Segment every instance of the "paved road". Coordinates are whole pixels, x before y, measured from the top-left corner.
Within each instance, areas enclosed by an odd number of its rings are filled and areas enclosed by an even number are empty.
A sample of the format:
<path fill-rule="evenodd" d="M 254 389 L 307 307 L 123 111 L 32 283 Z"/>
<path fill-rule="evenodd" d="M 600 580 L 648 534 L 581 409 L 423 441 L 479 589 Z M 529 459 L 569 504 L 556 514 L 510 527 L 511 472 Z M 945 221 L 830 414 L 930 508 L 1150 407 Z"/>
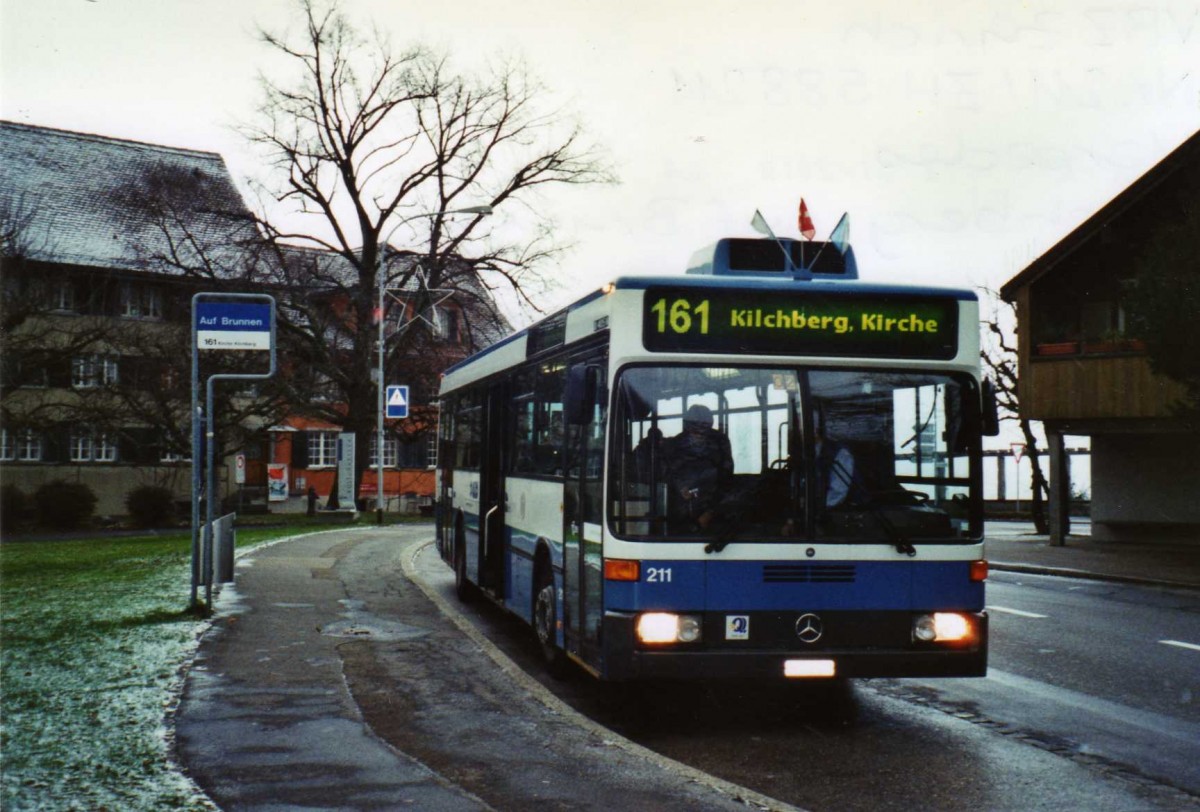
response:
<path fill-rule="evenodd" d="M 923 697 L 950 712 L 967 712 L 1011 734 L 1018 731 L 1065 757 L 1088 762 L 1133 781 L 1154 782 L 1180 788 L 1200 802 L 1200 598 L 1197 592 L 1043 576 L 994 573 L 987 588 L 992 643 L 988 677 L 984 680 L 902 681 L 906 686 L 923 686 Z"/>
<path fill-rule="evenodd" d="M 460 607 L 452 596 L 452 575 L 428 548 L 417 559 L 416 576 L 474 624 L 541 683 L 585 715 L 658 752 L 774 798 L 814 810 L 964 810 L 1168 810 L 1196 808 L 1196 798 L 1056 739 L 1037 736 L 1045 696 L 1019 697 L 1013 708 L 1026 724 L 1008 726 L 984 712 L 991 689 L 1005 687 L 989 679 L 933 680 L 878 680 L 857 682 L 847 697 L 814 691 L 786 693 L 679 686 L 634 688 L 625 691 L 622 703 L 586 678 L 559 682 L 543 676 L 526 628 L 490 606 Z M 975 701 L 947 701 L 942 692 L 969 692 Z"/>

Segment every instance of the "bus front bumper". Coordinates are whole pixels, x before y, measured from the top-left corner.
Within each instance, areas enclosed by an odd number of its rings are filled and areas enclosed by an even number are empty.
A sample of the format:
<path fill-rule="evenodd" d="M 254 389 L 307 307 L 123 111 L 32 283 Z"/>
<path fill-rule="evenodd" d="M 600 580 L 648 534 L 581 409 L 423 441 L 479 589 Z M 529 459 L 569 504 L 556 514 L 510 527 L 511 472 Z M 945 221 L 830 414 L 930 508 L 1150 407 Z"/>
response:
<path fill-rule="evenodd" d="M 787 676 L 787 663 L 797 661 L 832 661 L 834 678 L 903 677 L 981 677 L 987 674 L 987 615 L 983 612 L 972 614 L 978 630 L 977 641 L 968 646 L 949 647 L 900 641 L 887 645 L 835 645 L 820 648 L 788 646 L 747 648 L 724 645 L 717 647 L 642 647 L 635 640 L 633 614 L 610 612 L 605 615 L 604 627 L 607 655 L 602 671 L 603 678 L 616 681 L 651 680 L 736 680 L 783 682 L 805 679 Z"/>

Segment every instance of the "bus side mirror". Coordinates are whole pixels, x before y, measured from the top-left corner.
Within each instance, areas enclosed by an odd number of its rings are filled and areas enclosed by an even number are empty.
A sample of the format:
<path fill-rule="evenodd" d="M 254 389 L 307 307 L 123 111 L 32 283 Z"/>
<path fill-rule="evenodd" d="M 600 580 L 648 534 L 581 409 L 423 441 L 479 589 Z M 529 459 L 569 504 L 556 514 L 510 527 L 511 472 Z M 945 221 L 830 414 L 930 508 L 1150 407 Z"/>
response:
<path fill-rule="evenodd" d="M 570 425 L 585 425 L 591 421 L 596 392 L 596 376 L 590 373 L 590 367 L 585 364 L 575 364 L 568 367 L 563 402 L 564 419 Z"/>
<path fill-rule="evenodd" d="M 990 379 L 984 379 L 982 383 L 981 426 L 981 433 L 985 436 L 998 436 L 1000 432 L 997 395 L 994 382 Z"/>

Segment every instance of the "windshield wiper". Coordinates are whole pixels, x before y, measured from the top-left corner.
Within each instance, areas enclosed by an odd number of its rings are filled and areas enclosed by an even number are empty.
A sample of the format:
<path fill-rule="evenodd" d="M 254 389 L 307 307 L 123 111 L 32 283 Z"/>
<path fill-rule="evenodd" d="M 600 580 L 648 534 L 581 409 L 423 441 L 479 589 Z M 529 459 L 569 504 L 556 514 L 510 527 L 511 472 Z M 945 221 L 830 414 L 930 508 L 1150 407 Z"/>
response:
<path fill-rule="evenodd" d="M 862 504 L 855 506 L 862 508 L 874 518 L 886 534 L 898 553 L 913 557 L 917 555 L 917 550 L 908 538 L 902 535 L 874 501 L 873 494 L 861 482 L 856 480 L 841 464 L 834 460 L 830 464 L 830 473 L 836 472 L 838 476 L 846 482 L 850 491 L 856 492 L 858 496 L 864 500 Z"/>
<path fill-rule="evenodd" d="M 731 535 L 719 536 L 706 544 L 703 551 L 707 554 L 720 553 L 733 540 Z"/>

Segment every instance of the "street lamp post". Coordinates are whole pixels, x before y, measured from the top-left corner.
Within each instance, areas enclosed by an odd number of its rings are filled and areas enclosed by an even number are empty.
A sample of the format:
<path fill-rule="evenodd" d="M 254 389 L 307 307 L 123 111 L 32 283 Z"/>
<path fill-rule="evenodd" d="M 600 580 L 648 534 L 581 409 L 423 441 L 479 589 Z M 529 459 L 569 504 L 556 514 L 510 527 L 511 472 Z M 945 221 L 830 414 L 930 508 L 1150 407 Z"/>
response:
<path fill-rule="evenodd" d="M 377 261 L 378 311 L 378 334 L 377 343 L 378 357 L 376 451 L 377 459 L 377 501 L 376 510 L 377 524 L 382 525 L 384 513 L 384 491 L 383 482 L 384 460 L 384 419 L 386 410 L 385 397 L 385 347 L 384 320 L 386 287 L 386 276 L 385 255 L 390 239 L 401 226 L 417 219 L 457 214 L 491 215 L 493 209 L 489 204 L 441 212 L 433 212 L 414 215 L 403 219 L 389 231 L 387 237 L 380 242 Z"/>

